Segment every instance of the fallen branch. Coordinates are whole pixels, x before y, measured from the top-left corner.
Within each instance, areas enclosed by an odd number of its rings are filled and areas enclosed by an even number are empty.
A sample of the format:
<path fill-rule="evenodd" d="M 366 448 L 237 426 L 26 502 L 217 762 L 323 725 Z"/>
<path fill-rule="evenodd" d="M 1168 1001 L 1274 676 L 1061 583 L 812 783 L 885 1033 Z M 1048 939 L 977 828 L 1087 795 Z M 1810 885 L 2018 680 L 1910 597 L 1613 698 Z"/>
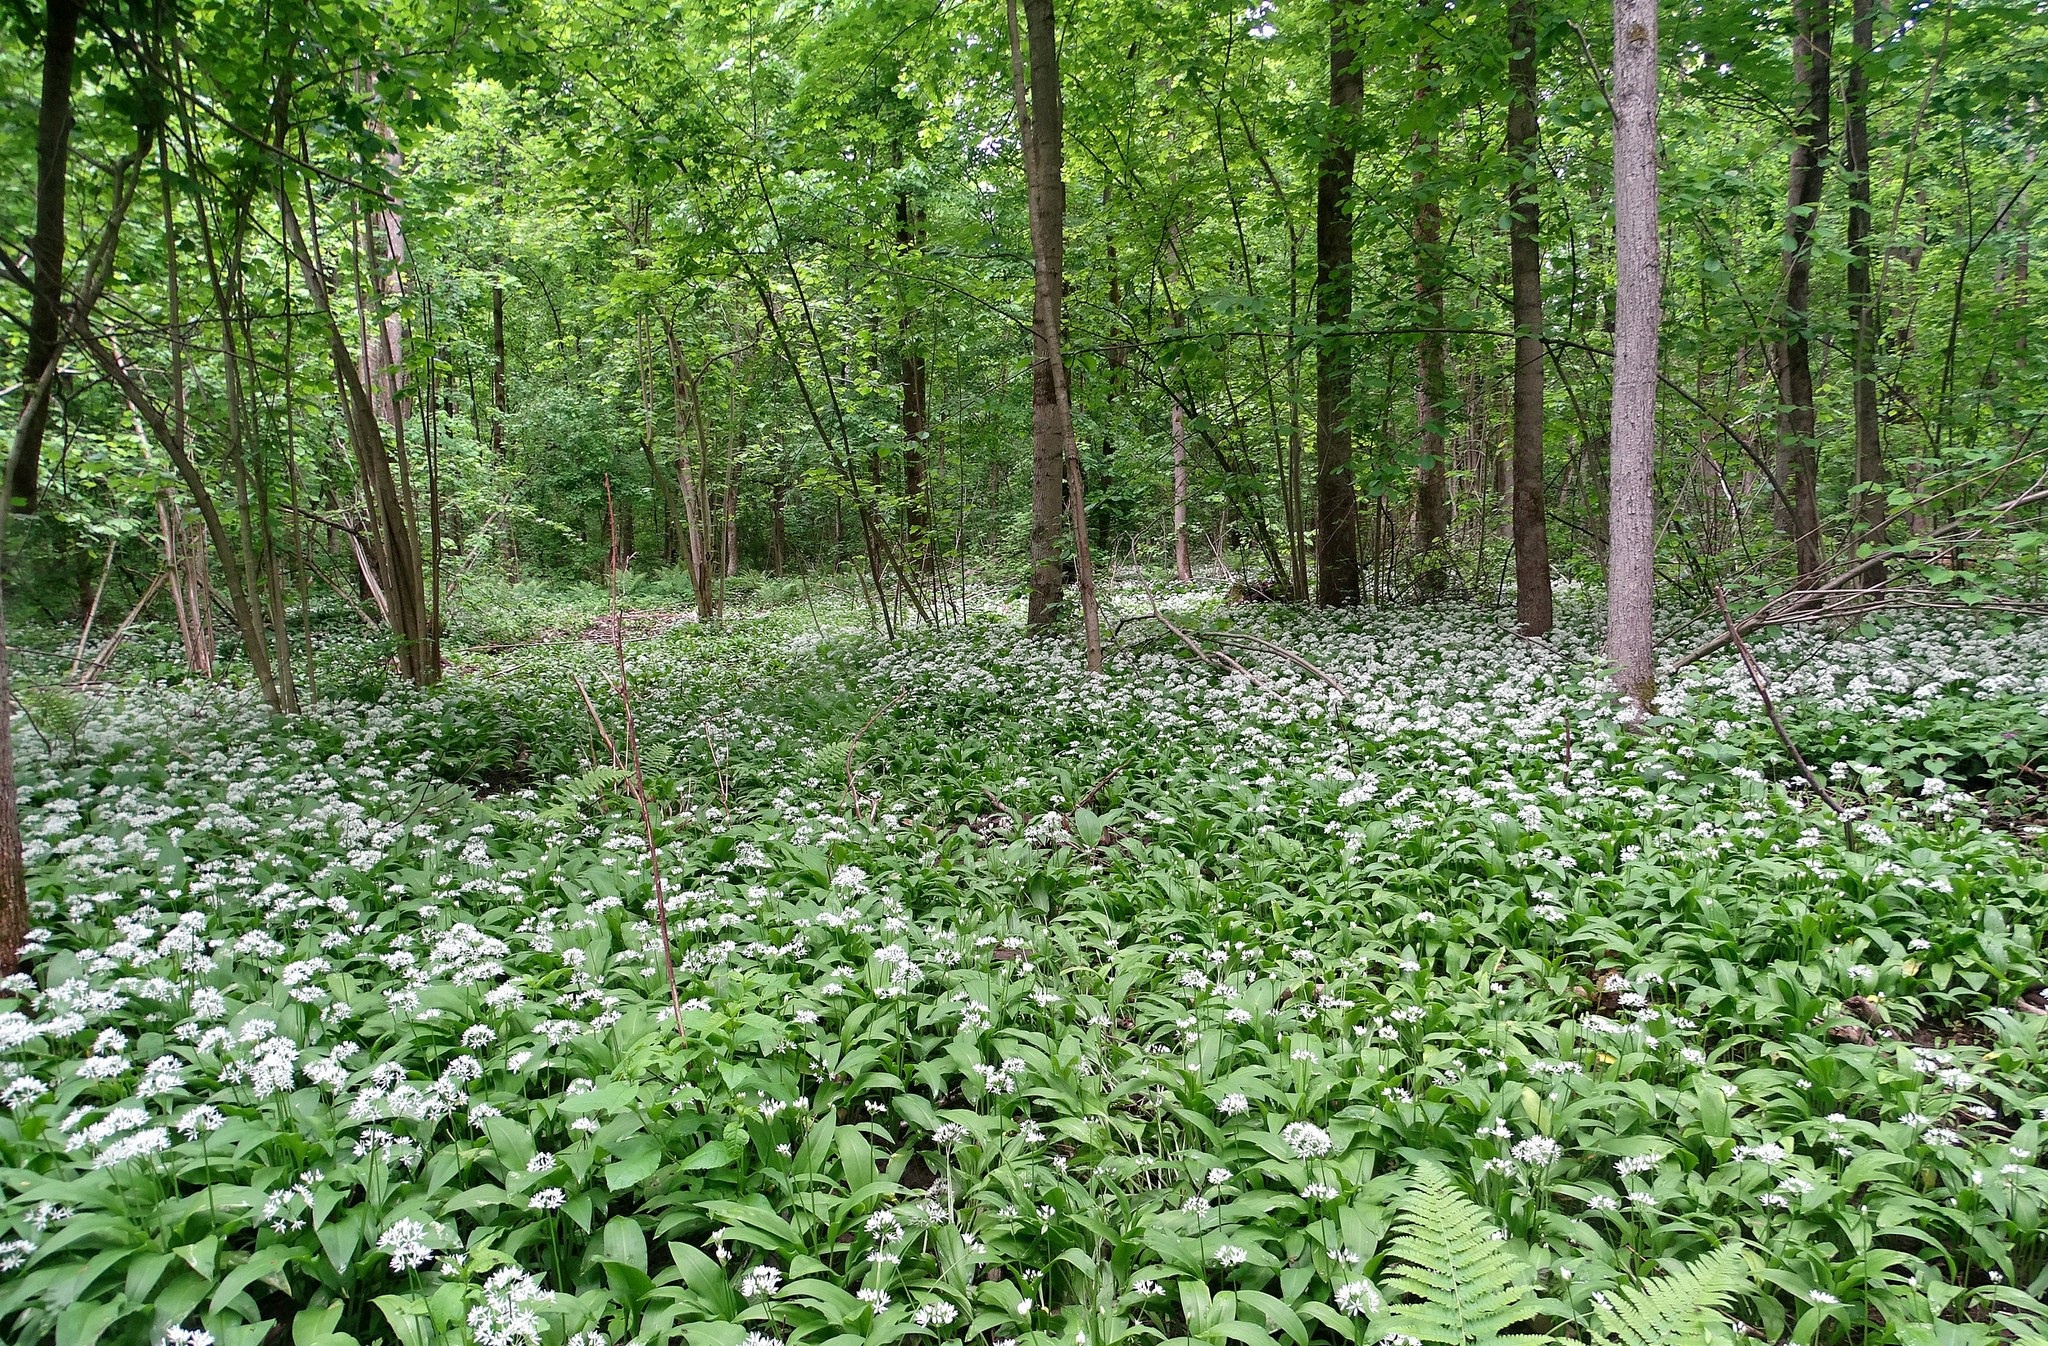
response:
<path fill-rule="evenodd" d="M 857 812 L 864 798 L 854 782 L 853 756 L 854 751 L 860 741 L 881 716 L 905 700 L 910 693 L 907 687 L 890 701 L 873 713 L 849 742 L 845 754 L 845 781 Z"/>
<path fill-rule="evenodd" d="M 88 686 L 107 671 L 115 654 L 133 623 L 165 582 L 166 574 L 161 572 L 145 588 L 143 593 L 116 629 L 103 648 L 96 653 L 91 663 L 87 665 L 80 678 L 80 687 Z"/>
<path fill-rule="evenodd" d="M 1814 792 L 1842 823 L 1846 842 L 1853 848 L 1853 837 L 1845 811 L 1812 769 L 1789 735 L 1770 695 L 1761 667 L 1739 632 L 1723 591 L 1718 584 L 1713 587 L 1716 601 L 1726 623 L 1729 636 L 1737 651 L 1776 735 Z"/>
<path fill-rule="evenodd" d="M 604 725 L 580 675 L 572 675 L 572 681 L 600 738 L 610 755 L 612 768 L 617 769 L 622 768 L 618 750 L 614 741 Z"/>

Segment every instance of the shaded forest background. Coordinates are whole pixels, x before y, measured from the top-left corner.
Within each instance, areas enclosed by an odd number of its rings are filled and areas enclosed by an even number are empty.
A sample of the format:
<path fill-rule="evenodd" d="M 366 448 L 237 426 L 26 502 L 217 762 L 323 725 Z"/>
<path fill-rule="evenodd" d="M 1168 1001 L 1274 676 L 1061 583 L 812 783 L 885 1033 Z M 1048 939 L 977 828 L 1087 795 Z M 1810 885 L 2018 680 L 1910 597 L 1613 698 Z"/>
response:
<path fill-rule="evenodd" d="M 1248 595 L 1339 603 L 1496 598 L 1607 570 L 1617 274 L 1614 17 L 1574 3 L 1111 3 L 1062 9 L 874 0 L 829 5 L 456 3 L 58 4 L 10 9 L 4 92 L 7 352 L 17 447 L 9 602 L 31 619 L 175 617 L 193 669 L 238 645 L 274 704 L 304 697 L 301 643 L 338 615 L 386 630 L 404 671 L 430 682 L 449 595 L 498 579 L 601 578 L 611 556 L 711 618 L 746 573 L 855 575 L 885 625 L 952 620 L 970 583 L 1031 584 L 1033 622 L 1057 618 L 1079 484 L 1095 563 L 1229 573 Z M 2018 602 L 2037 549 L 2044 339 L 2030 272 L 2048 37 L 2035 3 L 1655 6 L 1657 246 L 1663 296 L 1653 459 L 1657 581 L 1690 610 L 1711 611 L 1720 584 L 1777 617 L 1890 605 Z M 1075 478 L 1063 467 L 1033 290 L 1034 258 L 1051 273 Z M 1033 239 L 1029 122 L 1038 122 L 1065 193 L 1050 234 Z M 1516 427 L 1523 427 L 1521 547 L 1515 547 Z"/>

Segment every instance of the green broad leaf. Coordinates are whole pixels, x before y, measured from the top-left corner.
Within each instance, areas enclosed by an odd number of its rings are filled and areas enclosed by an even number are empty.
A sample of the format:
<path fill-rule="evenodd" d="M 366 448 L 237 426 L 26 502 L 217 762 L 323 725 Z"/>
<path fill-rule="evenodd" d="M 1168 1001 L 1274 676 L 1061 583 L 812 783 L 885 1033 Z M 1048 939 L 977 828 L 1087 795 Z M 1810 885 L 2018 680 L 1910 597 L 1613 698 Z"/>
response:
<path fill-rule="evenodd" d="M 305 1253 L 295 1248 L 273 1246 L 257 1250 L 219 1282 L 209 1302 L 209 1311 L 219 1313 L 226 1304 L 252 1284 L 261 1280 L 286 1293 L 290 1293 L 290 1282 L 284 1271 L 291 1263 L 302 1260 Z"/>
<path fill-rule="evenodd" d="M 56 1346 L 97 1346 L 105 1332 L 131 1310 L 125 1297 L 117 1295 L 109 1299 L 76 1303 L 57 1314 L 55 1340 Z"/>
<path fill-rule="evenodd" d="M 713 1171 L 727 1167 L 733 1162 L 732 1153 L 723 1141 L 714 1140 L 706 1142 L 690 1155 L 675 1166 L 679 1172 L 690 1172 Z"/>
<path fill-rule="evenodd" d="M 337 1272 L 346 1273 L 361 1246 L 365 1211 L 357 1207 L 342 1219 L 325 1224 L 317 1232 L 318 1240 L 330 1264 Z"/>
<path fill-rule="evenodd" d="M 648 1251 L 646 1237 L 638 1221 L 619 1215 L 607 1221 L 602 1234 L 602 1249 L 605 1257 L 633 1268 L 644 1274 L 648 1269 Z"/>
<path fill-rule="evenodd" d="M 652 1136 L 641 1134 L 629 1138 L 622 1143 L 614 1160 L 606 1165 L 603 1175 L 607 1188 L 614 1192 L 629 1189 L 651 1177 L 661 1165 L 664 1153 L 659 1142 Z"/>
<path fill-rule="evenodd" d="M 373 1301 L 382 1313 L 401 1346 L 436 1346 L 434 1324 L 425 1299 L 415 1295 L 383 1295 Z"/>

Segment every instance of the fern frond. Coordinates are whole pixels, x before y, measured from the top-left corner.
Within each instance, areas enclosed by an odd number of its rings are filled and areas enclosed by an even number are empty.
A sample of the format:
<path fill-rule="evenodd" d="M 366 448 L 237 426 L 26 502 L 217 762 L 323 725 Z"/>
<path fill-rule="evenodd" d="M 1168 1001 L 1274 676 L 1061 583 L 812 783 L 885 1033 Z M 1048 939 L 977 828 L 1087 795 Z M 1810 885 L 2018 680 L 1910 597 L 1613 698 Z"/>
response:
<path fill-rule="evenodd" d="M 1410 1301 L 1397 1307 L 1385 1328 L 1436 1346 L 1495 1346 L 1507 1329 L 1535 1315 L 1534 1291 L 1519 1278 L 1520 1266 L 1497 1238 L 1485 1211 L 1461 1193 L 1447 1171 L 1430 1163 L 1415 1169 L 1415 1185 L 1398 1200 L 1400 1219 L 1389 1255 L 1396 1268 L 1382 1279 L 1383 1288 Z"/>
<path fill-rule="evenodd" d="M 562 783 L 558 788 L 565 799 L 579 803 L 586 803 L 597 798 L 607 791 L 623 783 L 629 776 L 620 768 L 608 765 L 597 765 L 576 778 Z"/>
<path fill-rule="evenodd" d="M 1642 1285 L 1623 1288 L 1595 1299 L 1595 1312 L 1607 1340 L 1622 1346 L 1691 1346 L 1719 1316 L 1719 1311 L 1749 1283 L 1740 1255 L 1724 1247 Z"/>

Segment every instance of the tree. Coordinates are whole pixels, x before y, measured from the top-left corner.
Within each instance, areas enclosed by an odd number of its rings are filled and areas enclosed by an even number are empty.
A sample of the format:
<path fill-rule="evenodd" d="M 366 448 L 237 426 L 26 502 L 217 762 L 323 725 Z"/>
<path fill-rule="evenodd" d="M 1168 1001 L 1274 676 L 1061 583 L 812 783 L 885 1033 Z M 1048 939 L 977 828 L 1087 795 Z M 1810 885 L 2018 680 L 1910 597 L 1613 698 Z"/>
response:
<path fill-rule="evenodd" d="M 1434 48 L 1434 36 L 1424 23 L 1415 99 L 1422 121 L 1413 141 L 1415 292 L 1419 325 L 1416 413 L 1420 459 L 1415 480 L 1415 568 L 1417 595 L 1426 599 L 1442 597 L 1448 579 L 1450 511 L 1444 423 L 1447 396 L 1444 279 L 1446 252 L 1443 240 L 1443 210 L 1433 178 L 1439 171 L 1441 147 L 1433 104 L 1442 67 Z"/>
<path fill-rule="evenodd" d="M 1101 668 L 1100 637 L 1082 479 L 1074 435 L 1068 374 L 1062 348 L 1065 200 L 1062 96 L 1053 0 L 1024 0 L 1029 69 L 1027 83 L 1012 0 L 1009 23 L 1014 91 L 1026 170 L 1033 265 L 1033 460 L 1031 558 L 1033 570 L 1026 626 L 1041 628 L 1050 625 L 1061 597 L 1062 577 L 1057 548 L 1062 487 L 1064 483 L 1090 670 Z"/>
<path fill-rule="evenodd" d="M 1512 486 L 1512 518 L 1518 629 L 1523 636 L 1544 637 L 1553 626 L 1553 601 L 1549 566 L 1544 469 L 1544 321 L 1541 272 L 1538 185 L 1543 174 L 1537 113 L 1538 71 L 1536 0 L 1510 0 L 1508 12 L 1509 100 L 1506 141 L 1511 179 L 1509 194 L 1509 243 L 1514 331 Z"/>
<path fill-rule="evenodd" d="M 1882 449 L 1875 362 L 1883 322 L 1873 289 L 1872 200 L 1868 115 L 1870 62 L 1873 56 L 1874 0 L 1852 0 L 1852 59 L 1843 86 L 1844 123 L 1843 164 L 1850 199 L 1845 231 L 1848 256 L 1846 284 L 1852 329 L 1851 370 L 1856 514 L 1867 544 L 1883 547 L 1889 506 L 1884 489 L 1886 474 Z M 1883 587 L 1885 576 L 1881 561 L 1865 578 L 1867 587 Z"/>
<path fill-rule="evenodd" d="M 1356 607 L 1362 598 L 1357 549 L 1358 501 L 1352 463 L 1351 399 L 1353 378 L 1353 343 L 1349 328 L 1352 314 L 1353 252 L 1351 202 L 1356 155 L 1350 140 L 1363 99 L 1364 85 L 1357 44 L 1357 0 L 1330 0 L 1328 121 L 1323 130 L 1317 172 L 1315 309 L 1317 345 L 1315 435 L 1317 459 L 1316 528 L 1317 602 L 1324 607 Z"/>
<path fill-rule="evenodd" d="M 1775 356 L 1779 404 L 1777 474 L 1787 498 L 1779 503 L 1779 525 L 1794 541 L 1797 573 L 1803 584 L 1817 577 L 1821 563 L 1818 506 L 1818 440 L 1810 341 L 1812 318 L 1809 308 L 1813 245 L 1829 143 L 1831 16 L 1830 0 L 1794 0 L 1793 72 L 1800 95 L 1788 176 L 1782 291 L 1782 333 Z"/>
<path fill-rule="evenodd" d="M 1607 652 L 1617 690 L 1638 712 L 1647 712 L 1655 691 L 1654 602 L 1654 493 L 1659 347 L 1662 308 L 1657 155 L 1658 79 L 1657 0 L 1613 0 L 1614 49 L 1612 83 L 1616 297 L 1611 417 Z"/>
<path fill-rule="evenodd" d="M 26 407 L 16 429 L 7 475 L 8 496 L 22 512 L 33 513 L 38 507 L 41 449 L 53 394 L 51 375 L 61 357 L 68 159 L 72 120 L 72 95 L 80 5 L 77 0 L 49 0 L 46 11 L 36 141 L 35 225 L 30 247 L 32 286 L 23 381 Z"/>

